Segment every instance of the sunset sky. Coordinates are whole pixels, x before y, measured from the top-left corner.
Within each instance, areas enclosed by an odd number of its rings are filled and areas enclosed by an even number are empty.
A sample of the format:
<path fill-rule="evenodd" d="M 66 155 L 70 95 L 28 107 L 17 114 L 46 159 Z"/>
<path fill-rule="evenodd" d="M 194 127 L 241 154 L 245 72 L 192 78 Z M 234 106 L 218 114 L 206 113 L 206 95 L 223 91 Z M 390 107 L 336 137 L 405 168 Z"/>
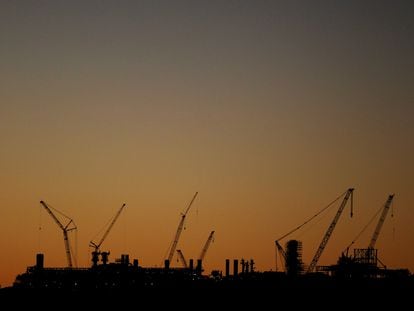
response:
<path fill-rule="evenodd" d="M 198 195 L 190 211 L 178 246 L 187 258 L 197 258 L 211 230 L 217 231 L 205 259 L 206 274 L 213 269 L 224 270 L 225 258 L 254 259 L 259 271 L 275 269 L 275 240 L 306 220 L 350 187 L 354 187 L 354 218 L 349 218 L 349 205 L 345 210 L 320 260 L 319 265 L 334 264 L 342 251 L 383 205 L 390 193 L 395 193 L 393 208 L 387 218 L 377 243 L 380 259 L 390 268 L 407 268 L 414 273 L 414 1 L 60 1 L 0 1 L 0 283 L 2 287 L 11 285 L 16 275 L 35 263 L 35 253 L 44 252 L 46 266 L 64 267 L 66 263 L 62 232 L 38 202 L 42 200 L 73 218 L 77 226 L 78 266 L 90 266 L 89 240 L 99 238 L 104 226 L 124 202 L 126 207 L 101 248 L 111 251 L 111 262 L 125 253 L 145 266 L 160 266 L 172 240 L 181 216 L 196 191 Z M 283 240 L 298 239 L 303 242 L 303 261 L 309 264 L 337 208 L 337 204 L 332 211 L 312 227 L 307 227 Z M 367 247 L 377 219 L 354 246 Z M 174 257 L 172 266 L 181 266 Z M 75 234 L 70 243 L 75 247 Z"/>

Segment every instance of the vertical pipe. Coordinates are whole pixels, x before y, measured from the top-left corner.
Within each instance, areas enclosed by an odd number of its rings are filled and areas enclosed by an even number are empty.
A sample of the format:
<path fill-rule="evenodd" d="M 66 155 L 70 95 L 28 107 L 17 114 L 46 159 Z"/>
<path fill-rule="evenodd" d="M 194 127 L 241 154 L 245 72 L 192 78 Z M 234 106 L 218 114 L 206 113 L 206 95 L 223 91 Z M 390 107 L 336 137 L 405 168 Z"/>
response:
<path fill-rule="evenodd" d="M 238 260 L 236 259 L 234 259 L 233 266 L 233 275 L 236 276 L 238 275 Z"/>
<path fill-rule="evenodd" d="M 196 270 L 198 274 L 201 274 L 202 272 L 202 261 L 201 259 L 197 259 L 197 263 Z"/>
<path fill-rule="evenodd" d="M 44 254 L 40 253 L 36 254 L 36 268 L 39 269 L 43 269 L 44 267 Z"/>
<path fill-rule="evenodd" d="M 230 259 L 226 259 L 225 262 L 225 276 L 228 277 L 229 277 L 230 273 Z"/>

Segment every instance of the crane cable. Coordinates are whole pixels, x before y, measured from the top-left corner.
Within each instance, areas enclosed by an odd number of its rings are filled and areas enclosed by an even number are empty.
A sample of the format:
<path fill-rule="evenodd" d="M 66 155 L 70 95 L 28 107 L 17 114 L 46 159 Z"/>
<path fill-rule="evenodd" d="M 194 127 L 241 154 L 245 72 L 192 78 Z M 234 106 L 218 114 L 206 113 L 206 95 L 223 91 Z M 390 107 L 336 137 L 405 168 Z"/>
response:
<path fill-rule="evenodd" d="M 336 202 L 343 196 L 348 192 L 346 191 L 340 195 L 326 206 L 318 212 L 308 219 L 303 223 L 287 233 L 275 241 L 278 241 L 288 236 L 294 232 L 298 230 L 311 221 L 334 204 Z"/>
<path fill-rule="evenodd" d="M 340 195 L 323 208 L 318 212 L 308 219 L 303 223 L 276 240 L 276 242 L 279 241 L 284 238 L 295 232 L 317 217 L 329 208 L 343 196 L 349 191 L 346 191 Z M 276 246 L 275 253 L 275 265 L 276 271 L 278 271 L 278 253 L 279 253 L 277 248 Z M 351 211 L 351 216 L 352 214 L 352 209 Z M 280 254 L 279 254 L 280 257 L 282 255 Z M 281 261 L 283 261 L 281 257 Z"/>
<path fill-rule="evenodd" d="M 349 248 L 354 244 L 365 231 L 368 227 L 374 220 L 379 214 L 383 209 L 383 207 L 382 205 L 369 221 L 363 228 L 356 236 L 352 241 L 345 249 L 346 250 L 342 251 L 348 253 Z M 393 203 L 391 206 L 391 216 L 393 219 L 394 215 L 394 212 Z M 395 227 L 393 227 L 393 236 L 395 232 Z"/>
<path fill-rule="evenodd" d="M 95 240 L 98 236 L 101 236 L 104 231 L 108 228 L 110 224 L 113 220 L 116 215 L 115 213 L 115 216 L 109 219 L 99 230 L 92 238 L 91 241 Z"/>
<path fill-rule="evenodd" d="M 368 227 L 374 220 L 382 210 L 383 208 L 383 206 L 380 207 L 380 208 L 363 228 L 356 236 L 352 241 L 345 249 L 346 250 L 342 251 L 347 253 L 349 249 L 359 238 L 365 231 Z"/>
<path fill-rule="evenodd" d="M 73 224 L 75 225 L 71 217 L 70 217 L 66 215 L 62 212 L 58 210 L 52 206 L 48 203 L 47 202 L 47 206 L 51 209 L 58 213 L 59 214 L 72 221 Z"/>
<path fill-rule="evenodd" d="M 64 231 L 64 233 L 70 233 L 71 231 L 75 231 L 75 250 L 74 252 L 71 244 L 70 246 L 70 240 L 68 234 L 67 237 L 69 248 L 66 250 L 69 251 L 69 257 L 74 260 L 75 266 L 77 266 L 77 251 L 78 247 L 77 240 L 77 227 L 73 219 L 66 215 L 62 212 L 53 207 L 49 204 L 47 204 L 43 201 L 40 201 L 41 205 L 43 205 L 48 211 L 59 225 Z M 58 218 L 53 214 L 52 210 L 69 220 L 65 227 Z M 40 221 L 39 228 L 39 245 L 40 243 L 40 236 L 42 228 L 41 225 L 41 215 L 40 213 L 39 220 Z M 71 268 L 71 264 L 69 264 L 70 266 Z M 73 225 L 70 227 L 68 226 Z"/>

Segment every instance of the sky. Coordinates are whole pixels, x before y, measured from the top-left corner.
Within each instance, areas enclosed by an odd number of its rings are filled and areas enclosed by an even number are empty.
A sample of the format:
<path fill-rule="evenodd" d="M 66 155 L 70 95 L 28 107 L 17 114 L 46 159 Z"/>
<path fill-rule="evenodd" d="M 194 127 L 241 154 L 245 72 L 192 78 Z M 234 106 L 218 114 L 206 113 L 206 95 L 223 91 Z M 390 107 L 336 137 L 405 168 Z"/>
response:
<path fill-rule="evenodd" d="M 395 193 L 395 198 L 376 245 L 381 259 L 389 268 L 406 268 L 414 273 L 414 211 L 414 143 L 414 6 L 412 1 L 59 1 L 0 1 L 0 10 L 0 228 L 0 286 L 10 286 L 17 275 L 35 263 L 35 253 L 45 253 L 45 266 L 64 267 L 66 263 L 62 232 L 38 201 L 44 201 L 73 219 L 78 229 L 69 236 L 80 267 L 90 266 L 89 240 L 99 240 L 107 223 L 125 202 L 126 207 L 101 247 L 110 251 L 111 262 L 125 254 L 138 259 L 141 266 L 161 266 L 182 215 L 195 192 L 199 192 L 188 214 L 178 245 L 187 259 L 197 258 L 211 230 L 215 230 L 215 238 L 204 259 L 205 272 L 225 269 L 225 259 L 254 259 L 258 271 L 275 270 L 275 240 L 302 223 L 350 188 L 354 187 L 354 218 L 349 218 L 349 206 L 345 209 L 318 263 L 322 265 L 334 264 L 343 250 L 384 204 L 389 194 Z M 299 239 L 303 244 L 303 262 L 309 264 L 340 203 L 315 224 L 282 240 Z M 360 248 L 367 247 L 376 219 L 353 245 Z M 174 256 L 172 266 L 181 266 Z"/>

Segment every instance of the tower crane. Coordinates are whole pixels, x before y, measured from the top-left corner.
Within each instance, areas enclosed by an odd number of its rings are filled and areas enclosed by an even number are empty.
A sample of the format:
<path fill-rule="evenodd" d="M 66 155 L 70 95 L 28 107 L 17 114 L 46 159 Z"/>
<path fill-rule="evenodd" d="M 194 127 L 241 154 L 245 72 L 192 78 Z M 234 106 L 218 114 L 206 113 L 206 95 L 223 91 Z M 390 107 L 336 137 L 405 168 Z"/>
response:
<path fill-rule="evenodd" d="M 210 245 L 214 237 L 215 231 L 211 231 L 208 238 L 205 243 L 205 244 L 200 254 L 199 259 L 199 260 L 203 260 Z"/>
<path fill-rule="evenodd" d="M 71 250 L 69 242 L 68 232 L 72 231 L 77 229 L 77 228 L 73 220 L 69 217 L 60 212 L 55 209 L 53 209 L 69 220 L 67 224 L 63 225 L 56 216 L 51 209 L 44 201 L 40 201 L 40 203 L 46 210 L 51 216 L 53 219 L 58 225 L 62 231 L 63 232 L 64 242 L 66 254 L 67 259 L 68 267 L 71 268 L 73 267 Z"/>
<path fill-rule="evenodd" d="M 108 227 L 104 233 L 101 239 L 96 243 L 92 241 L 89 242 L 89 246 L 94 248 L 94 250 L 92 253 L 92 261 L 94 266 L 97 265 L 99 258 L 100 253 L 102 256 L 102 261 L 103 261 L 105 265 L 108 259 L 109 252 L 102 252 L 100 251 L 100 247 L 108 235 L 113 226 L 123 210 L 125 208 L 126 204 L 124 203 L 114 216 Z"/>
<path fill-rule="evenodd" d="M 198 194 L 198 192 L 196 192 L 189 204 L 184 213 L 182 213 L 180 222 L 179 223 L 175 236 L 168 254 L 167 260 L 170 262 L 171 262 L 173 256 L 184 225 L 185 218 L 193 203 Z"/>
<path fill-rule="evenodd" d="M 349 198 L 351 197 L 351 218 L 353 215 L 353 194 L 354 188 L 349 188 L 346 192 L 346 193 L 342 202 L 338 210 L 326 232 L 308 268 L 307 273 L 313 272 L 320 257 L 325 248 L 338 221 L 344 209 Z"/>
<path fill-rule="evenodd" d="M 392 203 L 394 196 L 394 194 L 390 194 L 392 195 L 389 195 L 387 200 L 385 204 L 380 218 L 378 222 L 370 242 L 368 247 L 369 249 L 373 249 L 374 248 L 378 237 L 386 217 L 389 209 Z"/>

